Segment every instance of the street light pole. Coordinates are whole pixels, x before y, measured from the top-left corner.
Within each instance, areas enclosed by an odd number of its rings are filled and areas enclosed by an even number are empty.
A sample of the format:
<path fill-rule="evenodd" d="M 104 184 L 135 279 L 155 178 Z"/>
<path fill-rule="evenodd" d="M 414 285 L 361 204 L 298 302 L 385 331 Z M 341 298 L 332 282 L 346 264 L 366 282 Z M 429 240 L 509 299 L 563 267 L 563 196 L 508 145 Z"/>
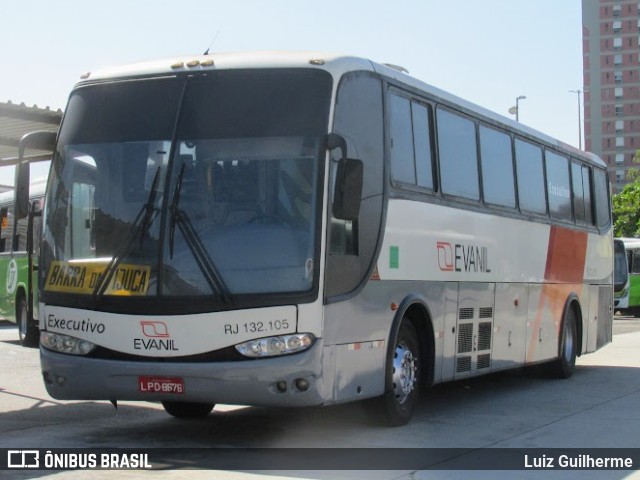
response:
<path fill-rule="evenodd" d="M 511 114 L 515 114 L 516 119 L 514 120 L 519 121 L 519 101 L 523 99 L 526 99 L 526 96 L 521 95 L 516 98 L 516 103 L 515 107 L 511 107 L 509 110 L 510 115 Z"/>
<path fill-rule="evenodd" d="M 519 100 L 520 100 L 526 99 L 526 96 L 521 95 L 516 98 L 516 121 L 519 121 Z"/>
<path fill-rule="evenodd" d="M 582 92 L 582 91 L 578 89 L 579 90 L 572 90 L 568 91 L 571 93 L 575 93 L 577 94 L 578 104 L 578 117 L 579 137 L 579 149 L 583 150 L 582 149 L 582 133 L 581 112 L 581 101 L 580 96 Z"/>

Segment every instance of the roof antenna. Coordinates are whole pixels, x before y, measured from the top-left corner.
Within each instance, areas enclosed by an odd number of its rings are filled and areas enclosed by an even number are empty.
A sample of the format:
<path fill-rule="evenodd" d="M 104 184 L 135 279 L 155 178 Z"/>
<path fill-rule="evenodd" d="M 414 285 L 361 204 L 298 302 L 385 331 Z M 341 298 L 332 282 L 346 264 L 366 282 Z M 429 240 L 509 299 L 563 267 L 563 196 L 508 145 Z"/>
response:
<path fill-rule="evenodd" d="M 220 30 L 218 30 L 213 39 L 211 43 L 204 53 L 203 55 L 208 55 L 210 50 L 212 47 L 220 32 Z"/>

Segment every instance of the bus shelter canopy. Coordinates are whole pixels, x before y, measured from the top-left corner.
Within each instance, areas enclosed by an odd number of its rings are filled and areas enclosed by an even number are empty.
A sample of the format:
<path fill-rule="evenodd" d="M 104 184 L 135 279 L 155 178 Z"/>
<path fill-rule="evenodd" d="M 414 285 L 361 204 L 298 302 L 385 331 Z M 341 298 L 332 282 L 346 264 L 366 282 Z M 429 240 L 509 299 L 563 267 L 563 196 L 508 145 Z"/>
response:
<path fill-rule="evenodd" d="M 61 122 L 63 113 L 59 108 L 56 112 L 48 107 L 43 109 L 36 106 L 29 107 L 22 103 L 18 105 L 10 101 L 6 103 L 0 102 L 0 165 L 14 163 L 18 156 L 18 144 L 23 135 L 30 132 L 39 130 L 52 131 L 57 131 Z M 49 159 L 52 152 L 29 150 L 25 153 L 27 158 L 34 160 Z"/>

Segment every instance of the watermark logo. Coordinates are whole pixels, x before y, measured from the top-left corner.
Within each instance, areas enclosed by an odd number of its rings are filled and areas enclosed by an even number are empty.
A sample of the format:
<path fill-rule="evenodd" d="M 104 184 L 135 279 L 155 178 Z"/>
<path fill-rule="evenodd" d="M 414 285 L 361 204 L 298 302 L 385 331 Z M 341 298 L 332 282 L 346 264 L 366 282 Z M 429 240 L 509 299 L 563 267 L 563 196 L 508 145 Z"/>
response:
<path fill-rule="evenodd" d="M 7 466 L 11 469 L 19 469 L 40 468 L 40 452 L 37 450 L 8 450 L 7 455 Z"/>

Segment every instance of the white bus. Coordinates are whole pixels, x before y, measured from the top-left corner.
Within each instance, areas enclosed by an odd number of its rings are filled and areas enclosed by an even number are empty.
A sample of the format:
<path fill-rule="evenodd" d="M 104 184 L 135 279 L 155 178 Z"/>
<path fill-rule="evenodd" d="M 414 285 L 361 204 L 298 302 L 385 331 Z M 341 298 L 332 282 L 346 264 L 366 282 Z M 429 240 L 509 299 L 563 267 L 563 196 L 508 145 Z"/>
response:
<path fill-rule="evenodd" d="M 47 390 L 56 399 L 160 401 L 173 417 L 207 416 L 216 403 L 275 406 L 327 405 L 375 397 L 391 425 L 408 423 L 421 387 L 527 365 L 547 363 L 554 376 L 569 377 L 577 356 L 597 349 L 612 340 L 613 250 L 608 176 L 603 161 L 410 77 L 398 69 L 358 58 L 312 53 L 249 53 L 195 56 L 89 73 L 72 91 L 56 144 L 44 212 L 41 263 L 41 363 Z"/>

